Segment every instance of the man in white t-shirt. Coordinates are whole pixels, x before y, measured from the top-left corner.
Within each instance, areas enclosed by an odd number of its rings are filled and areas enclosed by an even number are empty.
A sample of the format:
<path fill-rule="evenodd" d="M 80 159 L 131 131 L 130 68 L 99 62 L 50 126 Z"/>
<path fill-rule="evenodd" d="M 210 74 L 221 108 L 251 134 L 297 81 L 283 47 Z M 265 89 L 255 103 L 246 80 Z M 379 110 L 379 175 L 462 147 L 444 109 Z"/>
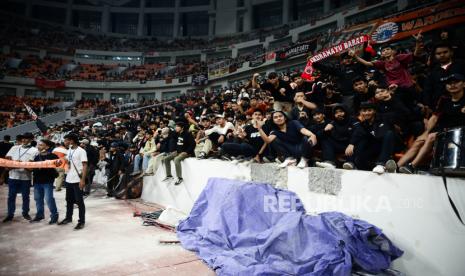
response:
<path fill-rule="evenodd" d="M 65 219 L 60 222 L 59 225 L 65 225 L 72 222 L 74 204 L 77 204 L 79 209 L 79 221 L 75 228 L 77 230 L 84 228 L 85 222 L 85 208 L 83 194 L 83 190 L 85 186 L 85 182 L 87 170 L 87 163 L 88 161 L 86 152 L 83 148 L 79 147 L 79 137 L 75 134 L 70 133 L 64 137 L 65 143 L 69 143 L 70 146 L 66 156 L 68 163 L 69 169 L 67 173 L 65 181 L 67 210 Z"/>
<path fill-rule="evenodd" d="M 8 186 L 9 189 L 8 194 L 8 212 L 7 217 L 2 221 L 7 222 L 13 220 L 16 207 L 16 195 L 18 191 L 21 191 L 23 203 L 22 206 L 22 214 L 25 219 L 31 220 L 29 213 L 30 190 L 31 184 L 31 170 L 27 169 L 12 169 L 9 171 Z M 17 145 L 13 146 L 7 153 L 5 158 L 15 161 L 21 161 L 25 162 L 29 161 L 33 161 L 37 154 L 39 153 L 37 148 L 31 146 L 31 143 L 34 138 L 33 133 L 26 133 L 19 137 L 22 141 L 17 141 Z"/>
<path fill-rule="evenodd" d="M 234 131 L 234 126 L 232 123 L 225 120 L 224 115 L 218 114 L 215 117 L 216 125 L 212 128 L 205 130 L 205 134 L 211 142 L 215 145 L 219 147 L 220 146 L 225 142 L 227 133 L 231 131 L 231 132 Z"/>

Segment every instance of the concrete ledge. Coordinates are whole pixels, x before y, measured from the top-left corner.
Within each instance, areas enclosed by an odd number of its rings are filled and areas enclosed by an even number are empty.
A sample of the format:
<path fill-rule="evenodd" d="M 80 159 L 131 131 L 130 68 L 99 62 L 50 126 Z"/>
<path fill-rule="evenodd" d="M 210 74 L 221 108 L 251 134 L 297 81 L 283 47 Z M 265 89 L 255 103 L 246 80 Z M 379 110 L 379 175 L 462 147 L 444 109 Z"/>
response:
<path fill-rule="evenodd" d="M 184 183 L 175 187 L 174 182 L 160 182 L 165 176 L 164 167 L 160 168 L 154 176 L 145 177 L 142 199 L 146 201 L 176 208 L 188 213 L 210 177 L 221 177 L 270 183 L 279 188 L 286 188 L 296 193 L 304 205 L 308 213 L 313 214 L 329 211 L 339 211 L 367 221 L 381 228 L 395 244 L 405 251 L 405 255 L 394 262 L 393 268 L 402 271 L 407 275 L 462 276 L 465 271 L 465 263 L 462 258 L 465 254 L 465 226 L 461 223 L 451 207 L 446 190 L 441 178 L 434 176 L 391 174 L 377 175 L 371 172 L 357 171 L 333 170 L 314 168 L 299 169 L 295 167 L 280 169 L 274 164 L 253 164 L 249 166 L 216 160 L 198 160 L 191 158 L 182 162 Z M 449 178 L 448 183 L 449 193 L 461 215 L 465 219 L 465 179 Z M 176 175 L 173 167 L 172 175 Z"/>

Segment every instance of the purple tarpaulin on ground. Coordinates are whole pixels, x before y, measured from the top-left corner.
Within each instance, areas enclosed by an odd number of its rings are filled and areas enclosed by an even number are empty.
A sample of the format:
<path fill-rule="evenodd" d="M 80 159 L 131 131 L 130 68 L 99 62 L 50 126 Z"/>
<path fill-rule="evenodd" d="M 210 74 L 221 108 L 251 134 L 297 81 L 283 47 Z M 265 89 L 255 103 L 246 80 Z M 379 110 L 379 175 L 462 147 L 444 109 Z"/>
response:
<path fill-rule="evenodd" d="M 372 273 L 378 273 L 389 267 L 392 261 L 402 255 L 402 251 L 393 245 L 380 229 L 364 221 L 351 218 L 341 213 L 333 212 L 323 213 L 317 216 L 308 216 L 301 204 L 293 204 L 294 199 L 298 199 L 295 193 L 285 190 L 276 189 L 270 185 L 215 178 L 211 178 L 194 205 L 189 217 L 180 223 L 176 231 L 183 247 L 196 253 L 219 275 L 350 275 L 352 268 L 359 268 Z M 288 211 L 291 207 L 295 207 L 293 211 Z"/>

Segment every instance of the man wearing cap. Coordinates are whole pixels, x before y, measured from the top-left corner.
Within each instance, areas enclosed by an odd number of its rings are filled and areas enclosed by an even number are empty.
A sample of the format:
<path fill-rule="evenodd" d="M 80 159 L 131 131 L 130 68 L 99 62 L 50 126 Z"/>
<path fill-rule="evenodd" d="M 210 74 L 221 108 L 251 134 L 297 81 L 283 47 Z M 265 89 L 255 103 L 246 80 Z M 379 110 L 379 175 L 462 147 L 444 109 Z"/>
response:
<path fill-rule="evenodd" d="M 8 188 L 8 212 L 7 216 L 2 222 L 7 222 L 13 220 L 16 207 L 16 195 L 18 191 L 21 191 L 23 203 L 22 206 L 22 214 L 25 219 L 31 220 L 29 213 L 30 188 L 31 184 L 31 176 L 32 178 L 31 170 L 27 169 L 12 169 L 9 171 Z M 37 148 L 31 146 L 31 142 L 33 141 L 34 137 L 32 133 L 26 133 L 19 138 L 23 138 L 18 143 L 18 145 L 13 146 L 6 155 L 6 159 L 23 162 L 33 161 L 37 154 L 39 153 Z"/>
<path fill-rule="evenodd" d="M 175 164 L 176 174 L 178 179 L 175 183 L 175 185 L 180 185 L 183 181 L 181 163 L 183 160 L 191 156 L 194 156 L 195 142 L 194 138 L 190 132 L 188 132 L 186 122 L 180 120 L 176 122 L 175 132 L 176 130 L 176 150 L 167 156 L 163 161 L 165 165 L 166 173 L 166 177 L 164 181 L 170 180 L 172 178 L 171 171 L 171 165 L 170 163 L 172 159 Z"/>
<path fill-rule="evenodd" d="M 36 204 L 37 214 L 31 222 L 38 222 L 45 218 L 44 211 L 44 197 L 50 212 L 50 219 L 49 224 L 54 224 L 58 222 L 58 213 L 56 203 L 53 194 L 53 184 L 54 180 L 58 175 L 56 169 L 52 168 L 41 168 L 37 169 L 33 169 L 34 199 Z M 56 155 L 49 151 L 54 147 L 54 143 L 49 140 L 41 140 L 37 146 L 40 153 L 34 158 L 35 163 L 36 162 L 59 159 Z"/>
<path fill-rule="evenodd" d="M 382 174 L 387 171 L 390 172 L 395 172 L 397 168 L 395 161 L 391 159 L 397 146 L 399 146 L 399 140 L 394 131 L 393 126 L 381 120 L 376 113 L 376 106 L 368 101 L 361 104 L 360 111 L 361 122 L 356 128 L 350 140 L 349 146 L 345 150 L 346 156 L 352 156 L 355 164 L 348 162 L 343 165 L 343 169 L 354 169 L 355 165 L 359 169 L 368 170 L 372 169 L 372 171 L 378 174 Z"/>
<path fill-rule="evenodd" d="M 464 94 L 465 86 L 465 79 L 464 75 L 458 74 L 453 74 L 443 79 L 443 83 L 445 83 L 446 90 L 450 96 L 443 96 L 439 99 L 438 104 L 432 115 L 428 121 L 426 127 L 426 132 L 429 133 L 424 144 L 421 148 L 416 156 L 410 164 L 399 168 L 399 172 L 410 174 L 415 172 L 416 168 L 424 163 L 430 154 L 435 140 L 436 140 L 438 132 L 441 132 L 447 129 L 458 127 L 465 126 L 465 98 Z"/>
<path fill-rule="evenodd" d="M 83 195 L 83 190 L 85 186 L 85 182 L 87 170 L 87 155 L 85 150 L 79 146 L 79 139 L 77 135 L 73 133 L 71 133 L 64 136 L 65 142 L 69 144 L 69 149 L 66 158 L 69 163 L 69 169 L 65 178 L 66 192 L 66 218 L 60 222 L 59 225 L 65 225 L 72 222 L 74 204 L 77 204 L 79 209 L 79 221 L 75 228 L 77 230 L 84 228 L 85 224 L 85 207 Z"/>
<path fill-rule="evenodd" d="M 274 98 L 275 99 L 273 109 L 277 111 L 283 110 L 285 112 L 290 112 L 292 107 L 293 99 L 294 95 L 292 89 L 288 83 L 280 79 L 277 73 L 271 72 L 268 76 L 268 78 L 266 82 L 260 85 L 260 88 L 263 90 L 269 91 Z"/>
<path fill-rule="evenodd" d="M 107 185 L 107 196 L 110 197 L 114 196 L 113 192 L 115 187 L 119 181 L 120 176 L 122 175 L 125 170 L 125 165 L 124 156 L 120 149 L 120 145 L 116 142 L 112 142 L 109 150 L 110 154 L 108 159 L 106 161 L 108 162 L 107 167 L 109 169 L 109 173 Z"/>
<path fill-rule="evenodd" d="M 324 127 L 324 135 L 319 136 L 322 152 L 323 162 L 315 162 L 316 166 L 320 167 L 333 169 L 336 168 L 336 154 L 345 153 L 355 129 L 359 125 L 359 121 L 352 117 L 350 115 L 347 109 L 344 105 L 340 104 L 333 107 L 333 120 Z M 346 156 L 347 162 L 352 162 L 351 156 Z"/>

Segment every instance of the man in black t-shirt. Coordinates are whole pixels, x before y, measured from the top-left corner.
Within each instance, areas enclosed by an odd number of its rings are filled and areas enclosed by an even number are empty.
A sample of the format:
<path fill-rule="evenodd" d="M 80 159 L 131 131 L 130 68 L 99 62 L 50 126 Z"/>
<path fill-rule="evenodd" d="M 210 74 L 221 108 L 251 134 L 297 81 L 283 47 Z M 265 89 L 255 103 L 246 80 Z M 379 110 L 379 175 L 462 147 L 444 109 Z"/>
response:
<path fill-rule="evenodd" d="M 9 135 L 5 135 L 2 142 L 0 142 L 0 158 L 5 158 L 6 155 L 13 145 L 10 141 L 11 137 Z"/>
<path fill-rule="evenodd" d="M 369 86 L 367 80 L 361 77 L 361 76 L 357 76 L 359 77 L 354 78 L 352 82 L 354 94 L 353 106 L 353 110 L 356 111 L 360 110 L 360 104 L 363 102 L 374 102 L 375 91 L 376 87 L 370 86 Z"/>
<path fill-rule="evenodd" d="M 5 158 L 6 155 L 13 145 L 10 141 L 11 137 L 9 135 L 5 135 L 2 142 L 0 142 L 0 158 Z M 8 175 L 6 170 L 5 169 L 0 167 L 0 185 L 6 182 L 6 179 Z"/>
<path fill-rule="evenodd" d="M 263 90 L 269 91 L 274 98 L 274 102 L 273 109 L 276 111 L 290 112 L 291 110 L 294 96 L 292 92 L 292 89 L 287 82 L 279 79 L 278 75 L 274 71 L 268 75 L 268 78 L 266 82 L 260 85 L 260 88 Z"/>
<path fill-rule="evenodd" d="M 53 184 L 55 179 L 58 175 L 56 169 L 52 168 L 46 168 L 42 169 L 33 169 L 34 198 L 36 203 L 37 212 L 35 218 L 31 220 L 31 223 L 38 222 L 45 218 L 44 211 L 44 197 L 50 212 L 50 218 L 49 224 L 53 224 L 57 223 L 58 219 L 58 213 L 55 200 L 53 194 Z M 35 162 L 58 159 L 59 157 L 49 151 L 54 148 L 54 143 L 48 140 L 42 140 L 36 145 L 40 153 L 34 158 Z"/>
<path fill-rule="evenodd" d="M 432 150 L 433 145 L 436 140 L 438 132 L 444 131 L 447 129 L 465 126 L 465 97 L 464 93 L 465 87 L 465 79 L 464 75 L 458 74 L 453 74 L 442 79 L 445 84 L 446 90 L 450 96 L 448 97 L 444 96 L 439 99 L 438 104 L 433 114 L 428 121 L 426 128 L 427 133 L 429 133 L 424 144 L 413 161 L 409 164 L 400 168 L 400 172 L 409 174 L 414 173 L 417 167 L 425 163 Z"/>
<path fill-rule="evenodd" d="M 295 105 L 292 109 L 290 113 L 290 116 L 292 120 L 299 120 L 301 112 L 305 112 L 307 115 L 307 117 L 310 117 L 312 110 L 316 109 L 317 108 L 316 104 L 306 100 L 304 91 L 299 91 L 295 93 L 294 99 Z"/>
<path fill-rule="evenodd" d="M 221 146 L 222 151 L 227 154 L 231 156 L 243 156 L 247 158 L 254 157 L 258 158 L 257 156 L 262 148 L 264 143 L 261 137 L 256 123 L 263 120 L 263 112 L 258 109 L 253 112 L 252 117 L 252 124 L 246 125 L 243 130 L 239 133 L 238 138 L 242 140 L 242 143 L 235 143 L 231 142 L 225 143 Z"/>

